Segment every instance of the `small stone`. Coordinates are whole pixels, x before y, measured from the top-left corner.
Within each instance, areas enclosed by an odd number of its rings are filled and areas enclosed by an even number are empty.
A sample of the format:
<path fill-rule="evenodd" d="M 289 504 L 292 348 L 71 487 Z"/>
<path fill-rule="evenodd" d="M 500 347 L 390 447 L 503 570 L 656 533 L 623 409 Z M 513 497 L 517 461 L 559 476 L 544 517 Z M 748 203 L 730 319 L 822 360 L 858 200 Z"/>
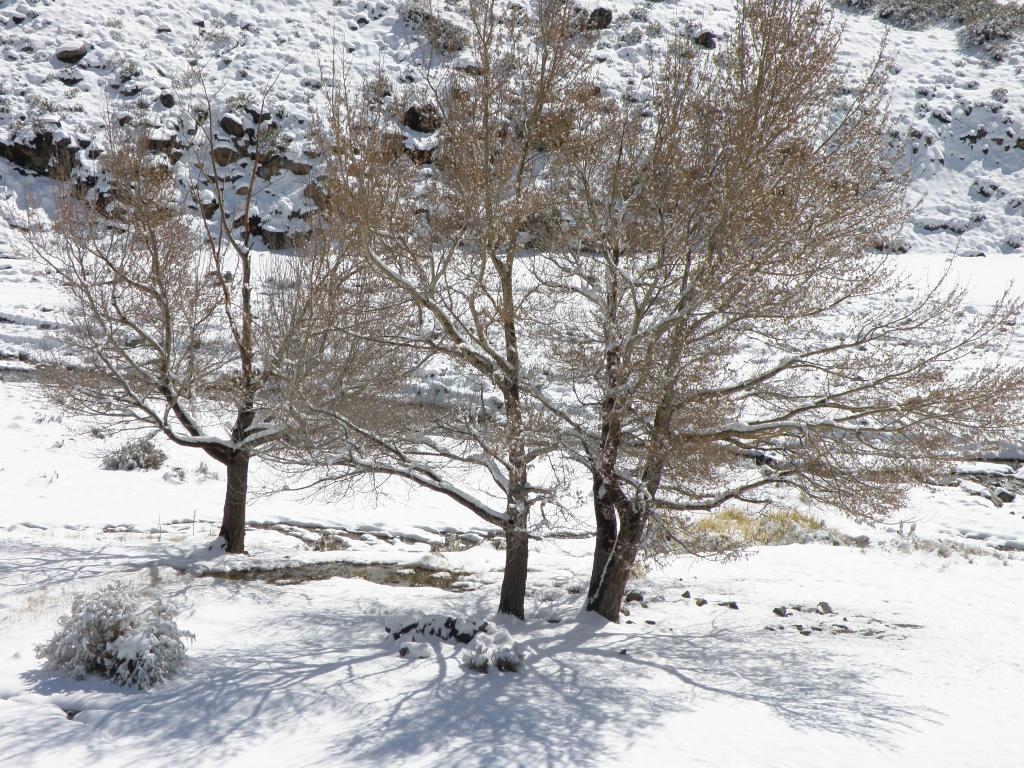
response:
<path fill-rule="evenodd" d="M 689 590 L 682 592 L 682 597 L 687 599 L 691 599 L 691 594 Z"/>
<path fill-rule="evenodd" d="M 834 613 L 833 609 L 831 607 L 827 602 L 822 601 L 817 604 L 816 609 L 816 613 L 823 615 L 830 615 Z"/>
<path fill-rule="evenodd" d="M 624 648 L 619 651 L 619 655 L 620 655 L 624 656 L 628 654 L 628 650 Z"/>
<path fill-rule="evenodd" d="M 173 93 L 167 92 L 162 92 L 159 97 L 159 103 L 166 108 L 170 108 L 176 105 L 176 99 Z"/>
<path fill-rule="evenodd" d="M 78 40 L 63 43 L 55 50 L 55 57 L 63 63 L 70 64 L 75 64 L 85 57 L 88 52 L 88 46 L 86 42 Z"/>
<path fill-rule="evenodd" d="M 657 621 L 652 619 L 648 619 L 644 621 L 646 622 L 645 623 L 649 625 L 656 625 Z"/>
<path fill-rule="evenodd" d="M 773 609 L 774 614 L 780 617 L 785 617 L 789 615 L 789 612 L 786 606 L 781 606 Z"/>
<path fill-rule="evenodd" d="M 636 590 L 630 590 L 626 595 L 625 600 L 627 603 L 634 602 L 638 602 L 642 603 L 646 600 L 643 592 Z"/>
<path fill-rule="evenodd" d="M 171 27 L 165 24 L 162 24 L 157 27 L 156 32 L 158 34 L 168 34 L 172 31 Z"/>
<path fill-rule="evenodd" d="M 621 614 L 627 616 L 631 615 L 629 609 L 625 607 L 622 607 L 620 611 Z"/>
<path fill-rule="evenodd" d="M 724 601 L 718 603 L 719 606 L 724 607 L 735 610 L 739 609 L 738 603 L 735 601 Z"/>
<path fill-rule="evenodd" d="M 707 605 L 708 601 L 706 599 L 702 598 L 696 598 L 695 603 L 698 607 L 702 607 L 706 605 Z"/>

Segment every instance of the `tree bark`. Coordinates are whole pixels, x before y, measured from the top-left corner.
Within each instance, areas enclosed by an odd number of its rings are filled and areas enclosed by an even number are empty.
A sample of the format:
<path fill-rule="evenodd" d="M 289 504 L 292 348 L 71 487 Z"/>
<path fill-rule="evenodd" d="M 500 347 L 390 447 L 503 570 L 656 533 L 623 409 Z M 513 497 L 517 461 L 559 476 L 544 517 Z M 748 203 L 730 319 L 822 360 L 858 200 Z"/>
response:
<path fill-rule="evenodd" d="M 618 622 L 622 603 L 628 580 L 634 567 L 644 526 L 644 520 L 616 485 L 600 478 L 594 478 L 594 502 L 597 533 L 591 579 L 588 591 L 587 610 L 597 613 L 610 621 Z"/>
<path fill-rule="evenodd" d="M 525 619 L 525 600 L 529 546 L 528 535 L 525 530 L 517 530 L 508 527 L 505 531 L 506 543 L 506 551 L 505 564 L 499 604 L 499 613 L 511 615 L 521 619 Z"/>
<path fill-rule="evenodd" d="M 236 554 L 244 552 L 244 543 L 247 497 L 247 486 L 249 463 L 249 456 L 245 453 L 238 453 L 226 462 L 227 483 L 220 536 L 226 541 L 226 552 Z"/>

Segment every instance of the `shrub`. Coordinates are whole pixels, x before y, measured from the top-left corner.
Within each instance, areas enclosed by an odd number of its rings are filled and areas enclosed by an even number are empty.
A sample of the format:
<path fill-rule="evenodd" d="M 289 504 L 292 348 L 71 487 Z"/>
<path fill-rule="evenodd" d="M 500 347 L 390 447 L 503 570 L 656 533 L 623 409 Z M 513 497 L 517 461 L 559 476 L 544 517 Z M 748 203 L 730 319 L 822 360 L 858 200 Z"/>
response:
<path fill-rule="evenodd" d="M 36 647 L 36 654 L 48 668 L 68 673 L 79 679 L 93 673 L 110 679 L 119 685 L 146 690 L 170 677 L 181 669 L 186 659 L 185 639 L 194 639 L 194 634 L 179 629 L 175 620 L 176 610 L 168 603 L 159 600 L 148 605 L 140 603 L 140 596 L 115 583 L 93 594 L 79 594 L 75 596 L 70 613 L 60 619 L 60 626 L 50 640 Z"/>
<path fill-rule="evenodd" d="M 763 513 L 750 513 L 740 509 L 728 507 L 710 514 L 696 523 L 696 528 L 706 534 L 717 535 L 736 540 L 747 545 L 782 545 L 796 543 L 803 543 L 826 534 L 824 523 L 811 515 L 787 508 L 774 509 Z"/>
<path fill-rule="evenodd" d="M 498 629 L 492 633 L 484 632 L 476 635 L 469 644 L 461 657 L 462 664 L 468 669 L 481 673 L 488 673 L 492 667 L 504 672 L 520 672 L 524 669 L 527 655 L 525 649 L 513 640 L 509 632 L 504 629 Z"/>
<path fill-rule="evenodd" d="M 399 5 L 399 18 L 412 29 L 423 35 L 434 49 L 449 53 L 455 53 L 464 49 L 468 44 L 469 33 L 463 28 L 451 21 L 438 15 L 430 10 L 419 0 L 406 0 Z"/>
<path fill-rule="evenodd" d="M 106 470 L 132 471 L 137 470 L 154 470 L 160 468 L 167 458 L 166 454 L 154 444 L 150 436 L 129 441 L 118 448 L 105 455 L 102 460 L 102 467 Z"/>

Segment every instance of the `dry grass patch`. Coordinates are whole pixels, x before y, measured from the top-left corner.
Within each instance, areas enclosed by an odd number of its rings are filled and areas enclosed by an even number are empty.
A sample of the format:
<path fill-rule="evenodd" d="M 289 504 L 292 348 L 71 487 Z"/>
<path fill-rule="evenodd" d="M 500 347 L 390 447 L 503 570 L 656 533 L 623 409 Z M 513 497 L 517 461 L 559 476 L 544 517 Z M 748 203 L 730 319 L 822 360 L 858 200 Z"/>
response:
<path fill-rule="evenodd" d="M 749 512 L 739 508 L 728 507 L 712 513 L 694 523 L 694 528 L 701 534 L 736 541 L 748 546 L 754 545 L 773 546 L 806 542 L 829 537 L 824 522 L 815 516 L 789 508 L 781 507 L 759 512 Z"/>

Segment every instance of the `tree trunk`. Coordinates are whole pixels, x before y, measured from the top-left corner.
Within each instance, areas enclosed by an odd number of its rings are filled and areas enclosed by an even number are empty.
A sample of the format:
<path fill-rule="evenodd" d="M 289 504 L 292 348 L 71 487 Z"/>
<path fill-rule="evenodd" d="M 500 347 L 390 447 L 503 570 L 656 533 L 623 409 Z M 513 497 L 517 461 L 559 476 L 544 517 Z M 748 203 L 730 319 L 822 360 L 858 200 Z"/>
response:
<path fill-rule="evenodd" d="M 225 464 L 227 473 L 227 483 L 220 536 L 226 541 L 226 551 L 230 553 L 243 553 L 244 546 L 249 458 L 248 454 L 241 453 L 234 456 Z"/>
<path fill-rule="evenodd" d="M 594 503 L 597 533 L 591 579 L 588 591 L 587 610 L 596 612 L 610 621 L 617 622 L 628 580 L 634 567 L 643 530 L 643 520 L 615 484 L 595 477 Z"/>
<path fill-rule="evenodd" d="M 525 600 L 529 546 L 528 535 L 524 529 L 505 528 L 506 544 L 506 558 L 499 605 L 499 613 L 511 615 L 521 619 L 525 619 Z"/>

